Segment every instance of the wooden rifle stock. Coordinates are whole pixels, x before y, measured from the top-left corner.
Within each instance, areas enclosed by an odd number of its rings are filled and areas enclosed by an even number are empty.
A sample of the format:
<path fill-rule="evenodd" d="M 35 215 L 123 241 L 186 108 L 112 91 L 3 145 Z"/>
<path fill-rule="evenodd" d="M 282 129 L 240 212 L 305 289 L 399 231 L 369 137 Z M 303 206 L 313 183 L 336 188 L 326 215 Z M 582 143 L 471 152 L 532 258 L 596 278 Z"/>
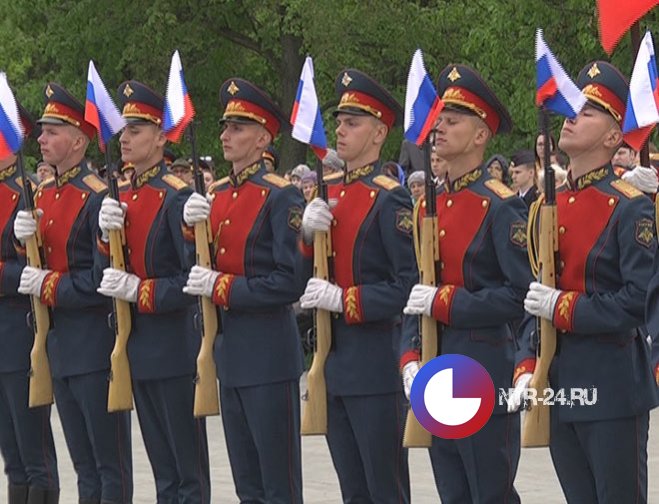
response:
<path fill-rule="evenodd" d="M 128 302 L 121 299 L 113 298 L 113 323 L 115 335 L 115 344 L 111 354 L 111 367 L 109 383 L 107 408 L 109 412 L 127 411 L 133 409 L 132 385 L 129 360 L 127 352 L 127 345 L 132 327 L 132 319 L 130 306 Z M 109 230 L 110 261 L 111 267 L 121 271 L 127 271 L 124 252 L 125 238 L 124 230 Z M 106 149 L 106 172 L 110 198 L 120 201 L 118 183 L 113 169 Z"/>
<path fill-rule="evenodd" d="M 200 350 L 197 359 L 197 375 L 195 383 L 194 412 L 194 417 L 202 417 L 220 414 L 219 394 L 213 349 L 218 329 L 218 319 L 216 307 L 210 298 L 201 295 L 200 299 L 203 328 Z M 212 269 L 210 239 L 208 221 L 203 221 L 195 224 L 195 240 L 197 265 Z"/>
<path fill-rule="evenodd" d="M 327 433 L 327 396 L 325 374 L 325 364 L 331 347 L 331 327 L 330 312 L 316 308 L 315 315 L 315 336 L 316 342 L 312 364 L 307 377 L 308 397 L 302 417 L 301 430 L 301 435 L 322 435 Z M 314 238 L 314 277 L 326 280 L 329 278 L 328 256 L 329 246 L 328 232 L 316 232 Z"/>
<path fill-rule="evenodd" d="M 545 199 L 540 210 L 540 220 L 538 253 L 540 280 L 543 285 L 556 288 L 556 271 L 555 267 L 556 253 L 558 249 L 557 234 L 557 216 L 555 194 L 555 175 L 550 163 L 550 156 L 549 149 L 545 148 L 544 162 L 545 170 Z M 535 390 L 537 399 L 543 397 L 544 390 L 549 387 L 549 374 L 550 366 L 557 348 L 557 336 L 555 328 L 550 320 L 540 318 L 536 364 L 528 389 Z M 549 445 L 550 435 L 550 406 L 539 401 L 534 401 L 524 418 L 521 443 L 522 447 L 544 447 Z M 548 114 L 545 110 L 541 110 L 542 128 L 545 140 L 545 146 L 550 146 L 549 131 L 549 121 Z"/>
<path fill-rule="evenodd" d="M 46 343 L 48 332 L 50 328 L 50 314 L 47 306 L 42 303 L 39 296 L 30 296 L 32 316 L 32 325 L 34 333 L 34 341 L 30 356 L 29 394 L 28 403 L 30 408 L 53 404 L 53 388 Z M 40 269 L 43 268 L 41 246 L 42 248 L 41 236 L 37 226 L 36 233 L 25 241 L 27 265 Z M 38 223 L 38 216 L 34 203 L 34 197 L 31 182 L 24 171 L 22 152 L 18 152 L 17 167 L 20 172 L 22 183 L 26 211 L 32 211 L 33 219 Z"/>
<path fill-rule="evenodd" d="M 202 417 L 220 415 L 220 406 L 219 391 L 214 354 L 214 345 L 219 329 L 219 324 L 217 308 L 211 299 L 205 296 L 200 296 L 199 301 L 202 320 L 202 337 L 200 349 L 197 359 L 197 372 L 195 382 L 195 390 L 193 412 L 195 417 Z M 196 259 L 197 265 L 213 270 L 213 241 L 209 218 L 205 221 L 195 223 L 195 237 Z M 205 184 L 202 171 L 199 166 L 199 161 L 196 154 L 195 125 L 193 121 L 188 128 L 192 153 L 195 187 L 195 191 L 203 197 L 206 193 Z"/>
<path fill-rule="evenodd" d="M 420 248 L 420 280 L 423 285 L 436 286 L 436 281 L 435 263 L 439 260 L 439 252 L 436 229 L 436 199 L 435 188 L 430 167 L 430 141 L 426 141 L 424 148 L 426 167 L 426 191 L 425 195 L 426 213 L 421 225 Z M 421 362 L 422 366 L 436 357 L 438 353 L 440 336 L 437 323 L 432 317 L 423 315 L 420 319 L 421 325 Z M 422 427 L 411 408 L 409 408 L 407 416 L 403 440 L 403 446 L 409 448 L 417 447 L 422 448 L 430 447 L 432 443 L 432 434 Z"/>
<path fill-rule="evenodd" d="M 327 434 L 327 394 L 325 374 L 325 365 L 330 350 L 332 338 L 330 312 L 325 310 L 315 309 L 315 346 L 312 364 L 307 376 L 307 399 L 301 421 L 301 435 L 322 435 Z M 329 280 L 329 264 L 328 259 L 331 253 L 331 244 L 329 232 L 315 232 L 314 237 L 314 277 L 325 280 Z M 316 171 L 318 179 L 319 195 L 323 200 L 327 201 L 327 186 L 323 180 L 322 163 L 319 159 L 316 165 Z"/>

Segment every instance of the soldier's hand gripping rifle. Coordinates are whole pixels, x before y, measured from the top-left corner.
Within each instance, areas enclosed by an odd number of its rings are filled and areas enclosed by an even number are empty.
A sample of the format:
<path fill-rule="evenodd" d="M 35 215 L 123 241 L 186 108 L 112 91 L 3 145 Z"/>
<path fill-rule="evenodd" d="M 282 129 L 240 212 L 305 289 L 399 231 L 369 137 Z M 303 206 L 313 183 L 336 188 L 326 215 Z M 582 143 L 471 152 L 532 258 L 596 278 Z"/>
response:
<path fill-rule="evenodd" d="M 52 380 L 46 346 L 48 332 L 50 328 L 50 316 L 47 305 L 42 304 L 39 296 L 30 296 L 32 313 L 31 320 L 34 333 L 34 341 L 30 356 L 29 395 L 28 403 L 31 408 L 41 406 L 53 404 L 53 395 Z M 37 268 L 43 268 L 42 256 L 42 243 L 38 226 L 37 231 L 25 241 L 27 265 Z M 25 205 L 25 209 L 32 213 L 34 219 L 38 222 L 38 215 L 34 203 L 34 196 L 31 182 L 24 169 L 22 153 L 18 152 L 17 165 L 21 175 Z"/>
<path fill-rule="evenodd" d="M 195 382 L 194 417 L 202 417 L 220 414 L 219 394 L 213 349 L 219 326 L 217 309 L 211 299 L 205 296 L 200 296 L 199 300 L 201 308 L 203 330 L 200 350 L 197 359 L 197 374 Z M 212 270 L 212 237 L 208 220 L 195 223 L 195 241 L 197 265 L 207 268 Z M 195 188 L 196 192 L 205 197 L 206 192 L 203 173 L 198 164 L 194 136 L 194 122 L 189 129 L 192 149 Z"/>
<path fill-rule="evenodd" d="M 314 318 L 315 332 L 315 347 L 312 364 L 307 376 L 308 398 L 302 415 L 301 430 L 301 435 L 322 435 L 327 433 L 327 395 L 325 373 L 325 364 L 331 347 L 331 325 L 330 312 L 326 310 L 316 309 Z M 329 265 L 328 258 L 331 252 L 329 232 L 314 232 L 314 277 L 325 280 L 329 280 Z M 323 179 L 322 161 L 318 160 L 316 165 L 319 193 L 319 197 L 327 202 L 327 186 Z"/>
<path fill-rule="evenodd" d="M 557 216 L 556 209 L 555 176 L 550 162 L 548 112 L 542 109 L 542 127 L 545 141 L 544 164 L 544 200 L 540 209 L 538 259 L 540 282 L 544 285 L 552 288 L 556 287 L 555 255 L 558 249 L 557 238 Z M 542 397 L 544 390 L 549 387 L 549 369 L 556 351 L 557 339 L 556 330 L 551 321 L 544 318 L 539 318 L 538 331 L 538 341 L 535 370 L 529 383 L 528 389 L 535 389 L 538 397 Z M 543 447 L 549 445 L 550 429 L 550 406 L 539 401 L 526 412 L 522 430 L 522 447 Z"/>
<path fill-rule="evenodd" d="M 131 311 L 129 303 L 123 299 L 113 298 L 113 305 L 115 344 L 111 354 L 111 371 L 110 375 L 107 408 L 109 412 L 132 410 L 133 406 L 132 386 L 130 368 L 127 351 L 127 345 L 132 326 Z M 122 271 L 126 271 L 124 248 L 125 244 L 125 234 L 123 228 L 114 230 L 109 230 L 110 262 L 112 268 Z M 117 178 L 114 173 L 119 170 L 117 166 L 113 169 L 106 151 L 106 164 L 107 182 L 109 190 L 109 197 L 120 202 Z"/>
<path fill-rule="evenodd" d="M 424 145 L 425 192 L 425 215 L 421 223 L 420 246 L 420 283 L 424 285 L 436 286 L 436 275 L 435 266 L 439 259 L 439 252 L 437 236 L 436 190 L 430 163 L 431 149 L 431 141 L 427 139 Z M 438 352 L 440 335 L 437 322 L 430 316 L 422 315 L 420 319 L 421 327 L 421 366 L 425 364 L 437 356 Z M 404 434 L 403 443 L 404 447 L 430 447 L 432 442 L 432 435 L 422 427 L 410 407 L 408 412 Z"/>

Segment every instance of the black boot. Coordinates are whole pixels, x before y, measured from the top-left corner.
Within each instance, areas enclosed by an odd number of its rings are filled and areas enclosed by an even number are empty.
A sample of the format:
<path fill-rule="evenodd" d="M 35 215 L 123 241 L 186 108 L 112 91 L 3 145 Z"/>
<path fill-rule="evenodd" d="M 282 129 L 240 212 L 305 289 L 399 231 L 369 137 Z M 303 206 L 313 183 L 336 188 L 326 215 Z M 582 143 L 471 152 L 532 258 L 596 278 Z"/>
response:
<path fill-rule="evenodd" d="M 16 485 L 8 484 L 8 504 L 26 504 L 28 496 L 28 487 L 24 485 Z"/>
<path fill-rule="evenodd" d="M 29 487 L 29 496 L 26 504 L 59 504 L 59 490 L 46 489 L 35 487 Z"/>

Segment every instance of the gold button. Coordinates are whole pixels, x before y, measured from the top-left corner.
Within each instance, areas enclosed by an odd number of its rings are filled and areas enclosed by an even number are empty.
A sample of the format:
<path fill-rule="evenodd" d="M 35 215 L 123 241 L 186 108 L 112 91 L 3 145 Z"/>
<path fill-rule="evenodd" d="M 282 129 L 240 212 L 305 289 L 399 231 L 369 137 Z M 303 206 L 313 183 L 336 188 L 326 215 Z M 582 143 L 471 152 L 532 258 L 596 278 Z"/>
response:
<path fill-rule="evenodd" d="M 485 208 L 488 206 L 488 202 L 487 200 L 483 200 L 482 203 L 482 207 Z"/>
<path fill-rule="evenodd" d="M 49 245 L 47 248 L 47 252 L 50 253 L 52 252 L 52 249 Z"/>
<path fill-rule="evenodd" d="M 53 219 L 50 219 L 48 222 L 48 226 L 51 226 L 53 223 L 54 222 Z"/>
<path fill-rule="evenodd" d="M 265 196 L 266 195 L 266 191 L 265 190 L 261 190 L 261 196 Z"/>
<path fill-rule="evenodd" d="M 235 190 L 232 194 L 233 199 L 236 199 L 238 196 L 238 192 L 236 191 Z"/>
<path fill-rule="evenodd" d="M 370 191 L 370 197 L 373 198 L 375 197 L 375 191 Z"/>
<path fill-rule="evenodd" d="M 423 201 L 421 206 L 424 208 L 426 208 L 426 202 L 425 200 Z"/>
<path fill-rule="evenodd" d="M 129 246 L 127 249 L 127 253 L 130 255 L 132 252 L 132 250 Z"/>
<path fill-rule="evenodd" d="M 225 248 L 221 248 L 219 252 L 220 252 L 221 256 L 222 255 L 226 253 L 226 249 Z"/>
<path fill-rule="evenodd" d="M 446 232 L 443 228 L 441 231 L 440 229 L 439 236 L 440 238 L 445 236 L 446 234 Z"/>
<path fill-rule="evenodd" d="M 332 254 L 333 257 L 336 257 L 336 251 L 333 251 Z"/>
<path fill-rule="evenodd" d="M 560 261 L 560 266 L 562 270 L 565 266 L 565 262 L 564 261 Z"/>
<path fill-rule="evenodd" d="M 564 234 L 566 232 L 566 228 L 564 226 L 560 226 L 559 228 L 559 232 L 560 234 Z"/>
<path fill-rule="evenodd" d="M 451 207 L 453 205 L 453 201 L 450 199 L 449 199 L 446 204 L 447 207 Z"/>
<path fill-rule="evenodd" d="M 335 219 L 333 219 L 332 224 L 334 226 L 338 225 L 337 224 L 337 220 Z"/>
<path fill-rule="evenodd" d="M 135 201 L 138 199 L 138 195 L 137 194 L 133 194 L 132 196 L 132 200 Z"/>
<path fill-rule="evenodd" d="M 37 195 L 39 197 L 43 196 L 42 195 L 42 191 L 39 191 Z"/>
<path fill-rule="evenodd" d="M 160 191 L 159 193 L 159 197 L 162 199 L 164 195 L 164 191 Z"/>
<path fill-rule="evenodd" d="M 569 203 L 571 204 L 575 202 L 575 198 L 576 197 L 573 196 L 569 197 L 568 202 Z"/>
<path fill-rule="evenodd" d="M 340 197 L 344 197 L 345 193 L 345 190 L 342 190 L 340 193 Z"/>
<path fill-rule="evenodd" d="M 445 265 L 444 262 L 440 262 L 440 269 L 444 269 Z"/>
<path fill-rule="evenodd" d="M 224 224 L 225 225 L 229 225 L 230 223 L 230 219 L 226 218 L 228 219 L 225 219 Z"/>
<path fill-rule="evenodd" d="M 60 198 L 60 194 L 58 193 L 55 194 L 55 199 L 58 200 Z"/>
<path fill-rule="evenodd" d="M 87 195 L 88 194 L 84 193 L 81 195 L 81 197 L 83 200 L 86 199 Z"/>
<path fill-rule="evenodd" d="M 615 204 L 615 200 L 614 198 L 610 198 L 608 201 L 609 206 L 613 206 Z"/>
<path fill-rule="evenodd" d="M 18 195 L 14 194 L 12 196 L 12 200 L 16 200 L 17 196 Z"/>

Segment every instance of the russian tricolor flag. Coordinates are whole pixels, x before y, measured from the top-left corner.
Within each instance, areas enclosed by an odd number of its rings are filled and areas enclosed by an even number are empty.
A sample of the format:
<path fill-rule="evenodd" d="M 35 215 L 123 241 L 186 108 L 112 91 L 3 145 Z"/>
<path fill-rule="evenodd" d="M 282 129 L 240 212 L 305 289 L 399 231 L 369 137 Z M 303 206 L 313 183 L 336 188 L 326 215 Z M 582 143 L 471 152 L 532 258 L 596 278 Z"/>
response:
<path fill-rule="evenodd" d="M 421 146 L 428 136 L 444 106 L 444 102 L 440 99 L 425 68 L 421 50 L 417 49 L 413 56 L 407 82 L 404 116 L 404 135 L 407 140 Z"/>
<path fill-rule="evenodd" d="M 195 111 L 185 83 L 182 65 L 178 50 L 176 50 L 172 57 L 166 94 L 163 125 L 163 130 L 168 140 L 178 143 L 185 129 L 194 117 Z"/>
<path fill-rule="evenodd" d="M 623 124 L 624 141 L 639 152 L 655 126 L 659 119 L 659 81 L 652 37 L 648 30 L 641 42 L 631 78 L 628 99 Z"/>
<path fill-rule="evenodd" d="M 103 153 L 112 136 L 119 132 L 126 125 L 126 121 L 122 116 L 107 90 L 100 76 L 95 68 L 93 61 L 90 60 L 88 71 L 87 92 L 85 106 L 85 120 L 96 128 L 98 135 L 99 148 Z"/>
<path fill-rule="evenodd" d="M 22 144 L 24 132 L 17 104 L 15 98 L 7 80 L 6 74 L 3 71 L 0 75 L 0 159 L 4 159 L 20 150 Z"/>
<path fill-rule="evenodd" d="M 301 142 L 309 145 L 319 159 L 323 160 L 327 152 L 327 142 L 320 108 L 315 88 L 314 79 L 314 70 L 312 58 L 307 55 L 302 70 L 295 100 L 291 114 L 290 122 L 292 126 L 292 137 Z"/>
<path fill-rule="evenodd" d="M 538 29 L 536 35 L 536 75 L 537 81 L 536 104 L 565 117 L 574 118 L 581 110 L 586 103 L 587 99 L 566 73 L 547 45 L 543 37 L 542 30 Z"/>

